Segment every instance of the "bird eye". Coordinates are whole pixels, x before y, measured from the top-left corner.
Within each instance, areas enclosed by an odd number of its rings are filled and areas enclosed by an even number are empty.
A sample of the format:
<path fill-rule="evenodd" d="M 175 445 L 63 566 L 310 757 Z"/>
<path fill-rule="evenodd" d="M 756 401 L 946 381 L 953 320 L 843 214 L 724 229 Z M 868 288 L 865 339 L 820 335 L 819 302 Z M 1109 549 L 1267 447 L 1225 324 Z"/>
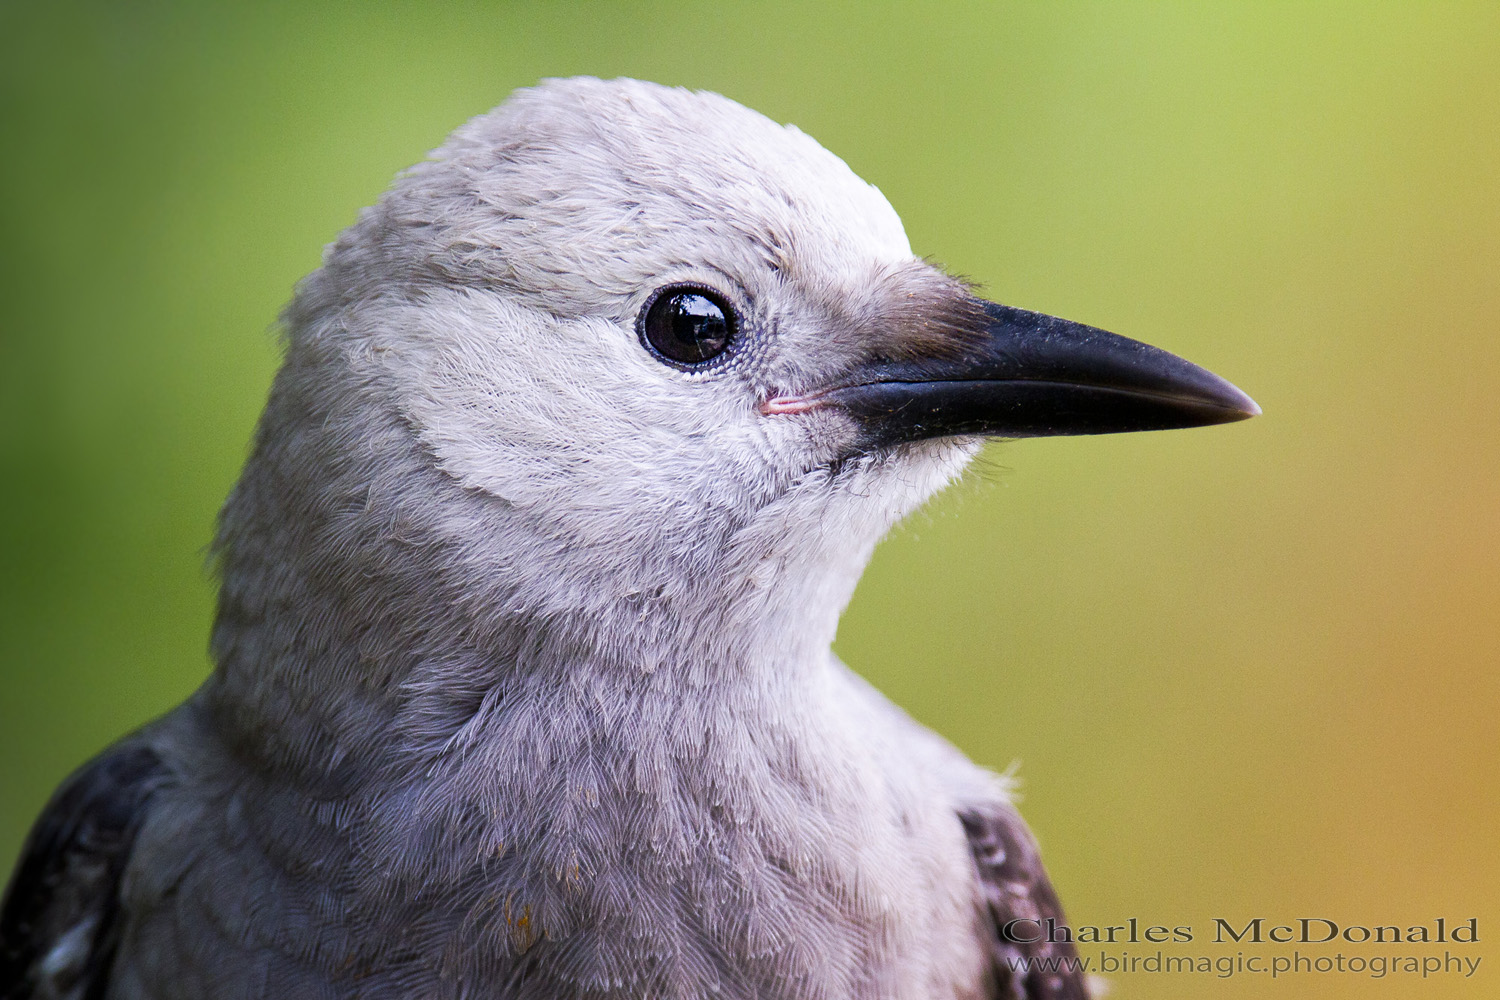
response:
<path fill-rule="evenodd" d="M 640 337 L 652 351 L 669 362 L 686 366 L 695 366 L 714 359 L 728 347 L 737 326 L 737 318 L 728 303 L 716 293 L 701 286 L 666 286 L 657 291 L 643 309 L 639 322 Z"/>

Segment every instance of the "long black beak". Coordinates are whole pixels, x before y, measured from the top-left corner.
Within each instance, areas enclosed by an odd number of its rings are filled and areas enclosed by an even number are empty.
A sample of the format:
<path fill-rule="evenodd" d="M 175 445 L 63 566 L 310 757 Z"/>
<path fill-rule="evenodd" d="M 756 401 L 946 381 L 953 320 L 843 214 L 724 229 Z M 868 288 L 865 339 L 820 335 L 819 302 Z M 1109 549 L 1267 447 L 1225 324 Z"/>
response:
<path fill-rule="evenodd" d="M 840 385 L 819 394 L 819 402 L 843 408 L 865 428 L 868 447 L 953 435 L 989 435 L 1016 437 L 1093 434 L 1181 428 L 1238 421 L 1261 413 L 1256 403 L 1231 383 L 1166 351 L 1092 327 L 984 301 L 985 325 L 980 335 L 953 356 L 873 363 L 851 374 Z"/>

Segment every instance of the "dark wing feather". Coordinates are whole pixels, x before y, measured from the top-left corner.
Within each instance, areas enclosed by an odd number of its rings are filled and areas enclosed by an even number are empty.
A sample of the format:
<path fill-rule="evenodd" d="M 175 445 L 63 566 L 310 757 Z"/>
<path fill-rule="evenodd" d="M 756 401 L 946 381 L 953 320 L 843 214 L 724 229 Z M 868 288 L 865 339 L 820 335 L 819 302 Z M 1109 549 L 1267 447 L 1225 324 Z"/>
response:
<path fill-rule="evenodd" d="M 983 896 L 990 918 L 990 949 L 991 995 L 997 1000 L 1088 1000 L 1087 984 L 1061 906 L 1040 861 L 1037 845 L 1019 815 L 1008 805 L 992 804 L 961 811 L 959 815 L 975 858 Z"/>
<path fill-rule="evenodd" d="M 148 801 L 166 777 L 166 768 L 153 750 L 139 742 L 128 742 L 111 749 L 78 771 L 58 790 L 32 830 L 0 909 L 0 1000 L 26 1000 L 57 997 L 73 1000 L 98 1000 L 103 997 L 120 929 L 117 920 L 120 880 Z"/>

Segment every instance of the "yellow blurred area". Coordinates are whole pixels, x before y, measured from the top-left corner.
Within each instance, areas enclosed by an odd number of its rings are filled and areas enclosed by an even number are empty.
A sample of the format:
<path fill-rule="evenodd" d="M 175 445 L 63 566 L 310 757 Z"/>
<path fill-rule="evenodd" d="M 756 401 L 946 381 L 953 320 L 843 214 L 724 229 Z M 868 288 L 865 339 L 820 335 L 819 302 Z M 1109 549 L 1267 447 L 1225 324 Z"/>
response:
<path fill-rule="evenodd" d="M 810 133 L 888 195 L 917 248 L 1006 302 L 1101 326 L 1179 352 L 1244 387 L 1266 411 L 1246 424 L 1172 433 L 992 444 L 975 471 L 882 545 L 841 627 L 837 651 L 902 705 L 991 767 L 1019 761 L 1029 816 L 1075 924 L 1192 924 L 1197 939 L 1166 954 L 1231 955 L 1247 946 L 1212 943 L 1212 919 L 1415 925 L 1479 918 L 1475 976 L 1116 974 L 1112 997 L 1500 996 L 1500 652 L 1500 8 L 1492 4 L 1059 4 L 893 5 L 707 4 L 55 5 L 0 7 L 0 469 L 0 871 L 57 781 L 101 746 L 180 701 L 204 678 L 213 586 L 202 564 L 216 509 L 234 479 L 277 360 L 274 316 L 324 245 L 452 128 L 543 75 L 627 75 L 715 90 Z M 1443 946 L 1345 946 L 1344 954 L 1442 954 Z"/>

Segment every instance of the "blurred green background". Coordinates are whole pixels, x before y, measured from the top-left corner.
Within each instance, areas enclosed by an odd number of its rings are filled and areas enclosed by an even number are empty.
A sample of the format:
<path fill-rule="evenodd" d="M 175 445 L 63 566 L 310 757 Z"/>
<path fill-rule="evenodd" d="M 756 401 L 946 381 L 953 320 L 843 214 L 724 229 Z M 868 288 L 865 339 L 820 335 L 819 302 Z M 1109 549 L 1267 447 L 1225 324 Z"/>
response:
<path fill-rule="evenodd" d="M 1365 925 L 1479 918 L 1484 964 L 1474 978 L 1115 976 L 1116 997 L 1500 995 L 1500 774 L 1500 361 L 1500 8 L 1493 4 L 1110 4 L 953 5 L 323 5 L 5 4 L 0 7 L 0 409 L 5 483 L 0 508 L 0 872 L 54 784 L 92 752 L 180 700 L 204 678 L 213 586 L 202 563 L 216 508 L 232 484 L 278 357 L 272 324 L 296 280 L 318 264 L 320 248 L 453 127 L 544 75 L 628 75 L 716 90 L 812 134 L 888 195 L 918 248 L 1007 302 L 1092 323 L 1175 350 L 1237 382 L 1267 411 L 1249 424 L 1174 433 L 991 445 L 975 473 L 883 544 L 842 625 L 837 650 L 894 698 L 989 766 L 1021 762 L 1025 805 L 1075 923 L 1193 923 L 1200 943 L 1168 954 L 1234 953 L 1207 943 L 1212 919 L 1323 917 Z"/>

